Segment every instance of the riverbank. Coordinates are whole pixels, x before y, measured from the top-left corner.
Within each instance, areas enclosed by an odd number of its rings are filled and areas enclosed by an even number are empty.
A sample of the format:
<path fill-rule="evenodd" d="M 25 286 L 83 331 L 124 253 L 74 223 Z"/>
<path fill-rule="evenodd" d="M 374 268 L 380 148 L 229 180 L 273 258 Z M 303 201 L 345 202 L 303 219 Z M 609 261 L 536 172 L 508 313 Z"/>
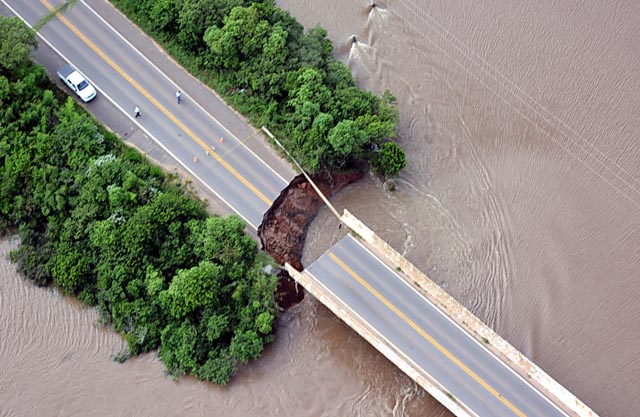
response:
<path fill-rule="evenodd" d="M 229 386 L 222 387 L 185 376 L 176 382 L 165 373 L 155 351 L 117 364 L 112 358 L 127 347 L 118 334 L 99 324 L 96 310 L 61 294 L 56 289 L 36 287 L 22 278 L 8 259 L 9 251 L 17 247 L 18 241 L 12 238 L 0 239 L 0 330 L 0 415 L 19 417 L 50 417 L 78 415 L 135 415 L 141 417 L 171 417 L 187 413 L 194 417 L 206 417 L 214 408 L 229 416 L 307 417 L 343 415 L 390 416 L 404 409 L 400 415 L 417 416 L 425 409 L 441 409 L 434 401 L 390 363 L 312 297 L 307 297 L 298 305 L 283 313 L 278 320 L 277 337 L 258 360 L 241 367 Z M 397 385 L 393 391 L 382 388 L 381 381 Z M 442 411 L 428 417 L 447 417 L 449 413 Z"/>
<path fill-rule="evenodd" d="M 299 270 L 303 270 L 302 257 L 306 237 L 309 226 L 324 203 L 304 176 L 300 174 L 285 188 L 264 215 L 263 220 L 258 229 L 258 234 L 263 250 L 271 256 L 280 265 L 290 264 Z M 329 177 L 316 174 L 312 179 L 324 195 L 328 197 L 341 190 L 346 186 L 363 178 L 365 174 L 363 169 L 337 173 Z M 279 284 L 277 298 L 280 308 L 287 309 L 303 299 L 304 293 L 302 288 L 296 285 L 294 281 L 284 269 L 279 273 Z"/>

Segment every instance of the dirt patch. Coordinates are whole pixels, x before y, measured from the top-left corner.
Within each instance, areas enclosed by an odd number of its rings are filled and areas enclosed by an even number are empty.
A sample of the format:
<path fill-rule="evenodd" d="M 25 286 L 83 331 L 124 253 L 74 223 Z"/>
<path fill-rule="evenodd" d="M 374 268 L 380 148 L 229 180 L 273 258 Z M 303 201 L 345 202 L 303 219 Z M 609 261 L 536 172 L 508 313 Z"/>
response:
<path fill-rule="evenodd" d="M 263 221 L 258 228 L 258 236 L 262 245 L 262 249 L 272 256 L 277 263 L 283 265 L 287 262 L 299 271 L 303 269 L 301 259 L 308 227 L 324 203 L 303 175 L 299 174 L 290 183 L 281 193 L 263 217 Z M 365 170 L 355 170 L 346 172 L 329 175 L 319 175 L 311 178 L 326 197 L 329 197 L 346 186 L 363 178 L 365 174 Z M 277 297 L 280 307 L 285 309 L 301 301 L 304 295 L 303 291 L 286 272 L 282 270 Z"/>

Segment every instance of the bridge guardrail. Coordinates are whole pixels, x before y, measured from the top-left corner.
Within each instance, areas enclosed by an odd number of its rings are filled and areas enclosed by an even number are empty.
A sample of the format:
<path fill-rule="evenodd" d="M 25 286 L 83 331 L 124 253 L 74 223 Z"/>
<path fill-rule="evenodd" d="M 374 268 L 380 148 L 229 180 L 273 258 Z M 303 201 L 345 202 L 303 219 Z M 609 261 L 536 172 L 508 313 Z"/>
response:
<path fill-rule="evenodd" d="M 544 393 L 566 412 L 571 413 L 578 417 L 598 417 L 598 415 L 572 393 L 556 381 L 528 358 L 500 336 L 418 269 L 345 208 L 340 220 L 364 241 L 374 253 L 378 254 L 384 262 L 398 271 L 400 275 L 412 285 L 474 337 L 484 344 L 513 369 L 520 374 L 534 386 Z"/>

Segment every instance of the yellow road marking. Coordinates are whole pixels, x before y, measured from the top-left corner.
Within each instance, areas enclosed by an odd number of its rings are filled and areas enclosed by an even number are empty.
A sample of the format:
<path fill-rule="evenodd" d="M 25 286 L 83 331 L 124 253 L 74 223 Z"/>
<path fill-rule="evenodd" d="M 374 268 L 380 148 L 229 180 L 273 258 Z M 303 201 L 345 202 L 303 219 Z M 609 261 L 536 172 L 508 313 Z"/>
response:
<path fill-rule="evenodd" d="M 273 202 L 263 194 L 215 152 L 211 147 L 207 145 L 194 133 L 172 114 L 149 93 L 142 87 L 114 62 L 92 42 L 85 36 L 71 23 L 62 15 L 46 0 L 40 0 L 41 3 L 51 11 L 55 13 L 59 20 L 63 22 L 72 32 L 86 44 L 145 97 L 167 117 L 182 130 L 233 175 L 263 201 L 270 207 Z"/>
<path fill-rule="evenodd" d="M 368 283 L 351 269 L 335 255 L 331 252 L 328 252 L 328 256 L 351 276 L 355 279 L 373 295 L 389 308 L 399 317 L 417 332 L 457 366 L 470 376 L 490 393 L 500 400 L 503 404 L 513 411 L 517 415 L 521 417 L 526 417 L 525 414 L 516 407 L 485 381 L 457 358 L 425 331 L 403 313 Z"/>

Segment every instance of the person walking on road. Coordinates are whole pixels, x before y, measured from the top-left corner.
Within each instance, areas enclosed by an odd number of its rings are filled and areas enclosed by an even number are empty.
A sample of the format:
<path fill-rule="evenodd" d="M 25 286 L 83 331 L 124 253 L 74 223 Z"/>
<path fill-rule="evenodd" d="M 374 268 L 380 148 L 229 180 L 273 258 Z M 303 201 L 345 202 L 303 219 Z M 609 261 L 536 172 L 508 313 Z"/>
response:
<path fill-rule="evenodd" d="M 176 95 L 177 103 L 180 104 L 181 100 L 181 91 L 179 90 L 177 90 L 175 94 Z"/>
<path fill-rule="evenodd" d="M 134 114 L 135 118 L 138 118 L 140 115 L 140 110 L 138 106 L 136 105 L 134 109 Z"/>

